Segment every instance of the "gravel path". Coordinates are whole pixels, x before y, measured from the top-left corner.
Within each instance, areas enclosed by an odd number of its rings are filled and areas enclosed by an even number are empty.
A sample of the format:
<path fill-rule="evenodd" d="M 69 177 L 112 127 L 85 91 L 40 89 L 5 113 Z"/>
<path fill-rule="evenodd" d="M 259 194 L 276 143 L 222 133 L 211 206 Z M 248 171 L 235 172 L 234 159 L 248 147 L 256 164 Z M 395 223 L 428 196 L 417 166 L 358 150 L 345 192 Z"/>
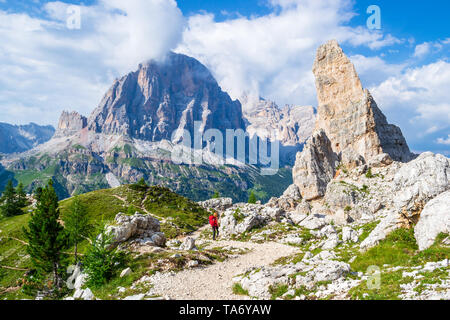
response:
<path fill-rule="evenodd" d="M 252 250 L 245 254 L 205 267 L 184 270 L 178 273 L 155 274 L 152 278 L 153 287 L 152 292 L 158 295 L 172 299 L 179 300 L 241 300 L 246 297 L 234 295 L 232 291 L 233 277 L 244 273 L 248 268 L 265 266 L 270 264 L 279 258 L 291 255 L 299 250 L 294 247 L 273 242 L 260 244 L 248 242 L 226 241 L 216 241 L 209 246 L 214 247 L 220 247 L 231 246 L 237 248 L 246 248 Z"/>

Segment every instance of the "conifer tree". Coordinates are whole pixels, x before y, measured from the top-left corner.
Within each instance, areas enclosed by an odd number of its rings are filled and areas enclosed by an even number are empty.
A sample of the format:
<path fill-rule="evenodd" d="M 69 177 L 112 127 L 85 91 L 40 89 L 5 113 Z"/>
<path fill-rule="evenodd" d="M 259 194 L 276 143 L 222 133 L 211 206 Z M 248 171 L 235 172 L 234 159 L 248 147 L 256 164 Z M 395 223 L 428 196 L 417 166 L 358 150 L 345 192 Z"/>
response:
<path fill-rule="evenodd" d="M 32 214 L 28 226 L 29 230 L 24 228 L 24 232 L 28 242 L 27 252 L 30 256 L 33 265 L 40 275 L 44 276 L 51 272 L 53 273 L 54 285 L 56 288 L 60 288 L 60 279 L 59 272 L 61 267 L 62 255 L 62 251 L 66 246 L 66 239 L 63 226 L 59 223 L 59 217 L 58 198 L 53 187 L 53 182 L 50 180 L 47 186 L 43 188 L 35 210 Z"/>
<path fill-rule="evenodd" d="M 75 197 L 71 205 L 70 205 L 68 213 L 63 217 L 64 225 L 71 244 L 74 244 L 75 265 L 78 261 L 77 256 L 78 244 L 84 240 L 84 239 L 89 238 L 93 230 L 93 226 L 91 225 L 89 220 L 88 211 L 85 205 L 81 201 L 79 197 Z"/>
<path fill-rule="evenodd" d="M 1 215 L 5 217 L 9 217 L 21 214 L 22 212 L 18 202 L 16 190 L 14 189 L 13 182 L 12 180 L 9 180 L 6 186 L 1 198 L 0 199 L 0 211 Z"/>
<path fill-rule="evenodd" d="M 19 183 L 16 190 L 17 198 L 17 202 L 19 207 L 22 208 L 26 207 L 28 205 L 28 201 L 26 191 L 25 193 L 24 187 L 22 183 Z"/>
<path fill-rule="evenodd" d="M 248 202 L 250 204 L 255 204 L 257 201 L 257 199 L 253 191 L 250 194 Z"/>

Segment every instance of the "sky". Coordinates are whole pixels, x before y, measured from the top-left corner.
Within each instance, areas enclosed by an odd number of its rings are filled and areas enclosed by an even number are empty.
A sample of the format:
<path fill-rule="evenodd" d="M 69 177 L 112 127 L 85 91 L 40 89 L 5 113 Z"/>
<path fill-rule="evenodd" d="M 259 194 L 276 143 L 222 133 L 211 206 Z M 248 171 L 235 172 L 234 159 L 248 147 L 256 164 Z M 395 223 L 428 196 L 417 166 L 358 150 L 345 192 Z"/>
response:
<path fill-rule="evenodd" d="M 401 127 L 411 149 L 416 152 L 432 151 L 450 156 L 450 19 L 450 0 L 413 1 L 401 0 L 221 0 L 88 0 L 84 1 L 0 0 L 0 122 L 23 124 L 31 122 L 56 125 L 62 110 L 75 110 L 87 116 L 98 104 L 115 79 L 137 69 L 139 63 L 149 59 L 161 59 L 170 50 L 186 54 L 198 59 L 210 69 L 223 89 L 236 99 L 245 94 L 272 100 L 281 106 L 287 104 L 316 106 L 317 102 L 313 75 L 311 71 L 317 47 L 331 39 L 337 39 L 356 67 L 364 86 L 369 89 L 389 121 Z M 380 29 L 370 29 L 367 23 L 374 13 L 367 10 L 373 5 L 379 6 L 380 14 Z"/>

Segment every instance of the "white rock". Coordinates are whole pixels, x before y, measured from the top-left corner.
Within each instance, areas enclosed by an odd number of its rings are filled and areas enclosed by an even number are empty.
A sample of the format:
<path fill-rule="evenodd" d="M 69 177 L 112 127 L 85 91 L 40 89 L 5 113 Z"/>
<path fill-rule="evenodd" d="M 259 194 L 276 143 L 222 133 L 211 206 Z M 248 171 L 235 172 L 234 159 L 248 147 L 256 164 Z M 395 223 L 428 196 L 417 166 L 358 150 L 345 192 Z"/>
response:
<path fill-rule="evenodd" d="M 313 230 L 319 229 L 326 225 L 327 223 L 324 216 L 316 215 L 310 215 L 304 220 L 300 223 L 300 227 L 301 226 L 308 229 Z"/>
<path fill-rule="evenodd" d="M 347 274 L 351 270 L 349 265 L 343 262 L 328 260 L 318 265 L 314 270 L 314 278 L 315 282 L 329 281 L 333 281 L 338 279 Z"/>
<path fill-rule="evenodd" d="M 138 295 L 129 296 L 123 299 L 124 300 L 130 300 L 135 301 L 144 300 L 145 294 L 136 294 Z"/>
<path fill-rule="evenodd" d="M 190 268 L 194 268 L 199 266 L 199 262 L 195 260 L 190 260 L 192 261 L 189 261 L 187 265 L 189 269 Z"/>
<path fill-rule="evenodd" d="M 427 202 L 442 193 L 450 189 L 450 159 L 438 154 L 434 154 L 430 152 L 427 152 L 422 154 L 416 159 L 402 166 L 395 176 L 393 183 L 397 192 L 394 201 L 395 206 L 398 212 L 403 214 L 406 218 L 413 218 L 419 214 Z"/>
<path fill-rule="evenodd" d="M 400 227 L 402 223 L 400 216 L 396 212 L 391 212 L 385 217 L 381 221 L 364 241 L 361 243 L 360 248 L 364 250 L 377 245 L 380 241 L 385 239 L 387 236 L 389 234 Z"/>
<path fill-rule="evenodd" d="M 426 249 L 433 245 L 437 236 L 441 233 L 450 233 L 450 191 L 447 191 L 432 200 L 427 204 L 422 212 L 418 223 L 415 228 L 415 236 L 420 250 Z"/>
<path fill-rule="evenodd" d="M 229 208 L 233 206 L 233 200 L 230 198 L 219 198 L 215 199 L 210 199 L 205 201 L 199 202 L 197 203 L 201 206 L 206 209 L 213 209 L 219 211 L 224 211 Z"/>
<path fill-rule="evenodd" d="M 89 300 L 93 300 L 94 298 L 94 296 L 92 292 L 89 288 L 85 288 L 87 289 L 77 289 L 74 294 L 73 297 L 75 299 Z"/>
<path fill-rule="evenodd" d="M 189 251 L 194 250 L 196 248 L 195 243 L 195 239 L 191 237 L 187 237 L 181 245 L 180 248 L 180 250 Z"/>
<path fill-rule="evenodd" d="M 132 272 L 131 268 L 127 268 L 125 269 L 121 272 L 120 277 L 121 278 L 129 276 Z"/>
<path fill-rule="evenodd" d="M 359 238 L 358 233 L 354 230 L 352 228 L 345 226 L 347 227 L 343 227 L 342 232 L 342 238 L 343 242 L 354 242 L 354 243 L 358 242 Z"/>

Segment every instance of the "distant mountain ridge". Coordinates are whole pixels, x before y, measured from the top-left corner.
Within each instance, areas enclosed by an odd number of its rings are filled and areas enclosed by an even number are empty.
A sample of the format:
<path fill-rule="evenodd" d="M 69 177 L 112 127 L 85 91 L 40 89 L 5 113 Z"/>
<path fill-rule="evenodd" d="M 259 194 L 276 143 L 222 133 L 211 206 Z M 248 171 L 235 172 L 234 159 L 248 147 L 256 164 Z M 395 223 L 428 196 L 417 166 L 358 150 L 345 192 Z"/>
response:
<path fill-rule="evenodd" d="M 55 132 L 55 128 L 52 126 L 41 126 L 34 123 L 31 123 L 27 125 L 13 125 L 6 123 L 0 123 L 0 153 L 7 154 L 24 152 L 50 140 Z"/>
<path fill-rule="evenodd" d="M 211 128 L 224 133 L 229 129 L 246 129 L 246 121 L 239 100 L 232 100 L 228 94 L 222 90 L 207 68 L 198 61 L 185 55 L 170 53 L 164 62 L 150 61 L 140 64 L 138 69 L 115 81 L 95 110 L 87 118 L 76 112 L 63 112 L 53 139 L 19 155 L 11 156 L 1 160 L 6 170 L 0 177 L 0 187 L 10 178 L 23 182 L 30 190 L 52 177 L 60 198 L 121 184 L 133 183 L 143 178 L 151 185 L 161 185 L 194 200 L 204 200 L 209 198 L 217 191 L 224 196 L 232 197 L 236 201 L 247 201 L 249 192 L 253 191 L 261 200 L 266 201 L 273 196 L 279 196 L 292 182 L 291 169 L 282 167 L 276 175 L 268 177 L 262 175 L 258 167 L 235 161 L 231 164 L 222 165 L 216 155 L 207 150 L 193 150 L 197 154 L 203 155 L 204 162 L 199 165 L 184 164 L 178 165 L 170 159 L 174 148 L 173 133 L 187 130 L 193 138 L 196 129 L 201 135 Z M 194 123 L 200 123 L 200 128 L 194 129 Z M 289 138 L 297 140 L 288 133 Z"/>

